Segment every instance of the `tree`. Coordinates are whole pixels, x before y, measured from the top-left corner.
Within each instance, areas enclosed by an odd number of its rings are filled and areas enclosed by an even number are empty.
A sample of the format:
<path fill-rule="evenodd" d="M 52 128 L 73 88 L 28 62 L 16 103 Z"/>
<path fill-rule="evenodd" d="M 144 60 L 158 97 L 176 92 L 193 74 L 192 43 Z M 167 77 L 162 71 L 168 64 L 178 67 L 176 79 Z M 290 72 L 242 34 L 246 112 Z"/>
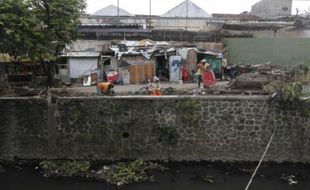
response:
<path fill-rule="evenodd" d="M 36 33 L 38 28 L 35 19 L 34 15 L 31 14 L 28 7 L 23 0 L 2 0 L 0 3 L 0 53 L 4 53 L 8 54 L 14 58 L 14 60 L 18 62 L 20 59 L 28 56 L 28 50 L 33 49 L 35 43 L 34 39 L 36 39 Z"/>
<path fill-rule="evenodd" d="M 5 34 L 0 39 L 1 46 L 0 51 L 3 53 L 7 53 L 15 57 L 26 57 L 30 59 L 34 62 L 40 62 L 44 71 L 47 75 L 47 82 L 48 86 L 52 85 L 53 67 L 55 61 L 65 48 L 67 44 L 69 44 L 78 37 L 77 28 L 79 25 L 79 18 L 85 8 L 85 0 L 2 0 L 0 3 L 0 34 Z"/>

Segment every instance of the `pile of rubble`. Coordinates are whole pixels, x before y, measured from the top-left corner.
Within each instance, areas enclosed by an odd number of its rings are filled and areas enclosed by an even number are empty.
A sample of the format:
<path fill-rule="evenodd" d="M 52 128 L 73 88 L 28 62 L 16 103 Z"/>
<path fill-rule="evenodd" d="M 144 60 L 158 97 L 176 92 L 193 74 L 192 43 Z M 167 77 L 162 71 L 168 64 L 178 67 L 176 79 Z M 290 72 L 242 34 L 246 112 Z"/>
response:
<path fill-rule="evenodd" d="M 295 74 L 293 70 L 289 70 L 287 67 L 283 66 L 276 65 L 269 63 L 265 63 L 267 64 L 249 65 L 239 66 L 238 68 L 239 76 L 232 80 L 229 86 L 230 89 L 249 90 L 259 90 L 263 91 L 264 86 L 269 84 L 273 81 L 279 80 L 284 82 L 291 81 Z"/>

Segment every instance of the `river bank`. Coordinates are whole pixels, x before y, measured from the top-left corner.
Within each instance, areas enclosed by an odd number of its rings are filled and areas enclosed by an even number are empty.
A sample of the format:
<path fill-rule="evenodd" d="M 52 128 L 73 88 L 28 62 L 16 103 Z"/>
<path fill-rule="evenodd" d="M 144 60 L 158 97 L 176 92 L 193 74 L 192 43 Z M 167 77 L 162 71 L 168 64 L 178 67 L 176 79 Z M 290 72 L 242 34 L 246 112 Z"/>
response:
<path fill-rule="evenodd" d="M 200 190 L 204 189 L 219 190 L 244 189 L 257 163 L 245 163 L 202 162 L 200 163 L 195 162 L 184 163 L 163 163 L 167 170 L 154 173 L 154 177 L 155 181 L 138 183 L 122 186 L 121 189 L 128 190 L 138 190 L 142 189 L 159 190 L 173 189 L 184 190 Z M 0 188 L 6 190 L 53 190 L 57 189 L 76 190 L 84 190 L 88 189 L 97 190 L 112 190 L 121 188 L 114 185 L 109 185 L 105 182 L 91 179 L 73 178 L 58 178 L 60 177 L 47 178 L 43 177 L 43 172 L 38 168 L 38 164 L 21 163 L 17 164 L 2 164 L 6 171 L 0 174 Z M 252 184 L 251 189 L 256 190 L 272 190 L 276 189 L 287 190 L 306 190 L 310 185 L 310 165 L 296 164 L 287 164 L 264 163 L 260 169 Z"/>

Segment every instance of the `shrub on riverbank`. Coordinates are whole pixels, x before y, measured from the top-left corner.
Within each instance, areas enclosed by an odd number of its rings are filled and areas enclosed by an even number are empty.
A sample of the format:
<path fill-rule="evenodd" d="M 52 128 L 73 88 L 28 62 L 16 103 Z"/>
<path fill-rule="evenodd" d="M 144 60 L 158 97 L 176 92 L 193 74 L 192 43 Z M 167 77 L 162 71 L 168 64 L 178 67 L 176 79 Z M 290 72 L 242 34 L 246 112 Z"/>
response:
<path fill-rule="evenodd" d="M 146 182 L 147 181 L 151 182 L 155 181 L 153 173 L 157 171 L 164 171 L 167 169 L 159 164 L 151 162 L 140 160 L 129 162 L 119 162 L 111 165 L 107 165 L 103 166 L 98 169 L 91 170 L 91 166 L 90 162 L 86 161 L 43 161 L 39 164 L 42 169 L 45 177 L 76 177 L 87 178 L 105 181 L 109 184 L 120 186 L 126 185 L 134 183 Z"/>
<path fill-rule="evenodd" d="M 110 166 L 105 166 L 96 173 L 95 176 L 96 179 L 101 179 L 105 181 L 110 184 L 121 186 L 129 184 L 143 182 L 147 181 L 151 182 L 156 181 L 154 177 L 153 172 L 158 171 L 162 171 L 166 170 L 166 168 L 156 163 L 148 162 L 141 160 L 135 160 L 137 161 L 129 162 L 122 162 L 114 164 Z"/>
<path fill-rule="evenodd" d="M 89 175 L 91 165 L 90 162 L 86 161 L 43 161 L 39 163 L 44 172 L 44 176 L 47 177 L 57 176 L 66 177 L 88 177 Z"/>

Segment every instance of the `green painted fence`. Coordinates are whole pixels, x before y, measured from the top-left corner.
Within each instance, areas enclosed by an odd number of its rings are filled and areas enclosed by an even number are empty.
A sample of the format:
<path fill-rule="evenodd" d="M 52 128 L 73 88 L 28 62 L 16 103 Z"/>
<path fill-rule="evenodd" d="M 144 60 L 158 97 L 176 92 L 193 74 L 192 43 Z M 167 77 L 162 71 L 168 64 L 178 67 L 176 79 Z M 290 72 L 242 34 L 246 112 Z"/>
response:
<path fill-rule="evenodd" d="M 298 65 L 302 64 L 306 65 L 310 65 L 310 38 L 281 38 L 267 39 L 239 38 L 234 39 L 225 39 L 226 47 L 228 51 L 228 58 L 229 64 L 257 64 L 270 62 L 274 64 L 291 65 Z"/>

